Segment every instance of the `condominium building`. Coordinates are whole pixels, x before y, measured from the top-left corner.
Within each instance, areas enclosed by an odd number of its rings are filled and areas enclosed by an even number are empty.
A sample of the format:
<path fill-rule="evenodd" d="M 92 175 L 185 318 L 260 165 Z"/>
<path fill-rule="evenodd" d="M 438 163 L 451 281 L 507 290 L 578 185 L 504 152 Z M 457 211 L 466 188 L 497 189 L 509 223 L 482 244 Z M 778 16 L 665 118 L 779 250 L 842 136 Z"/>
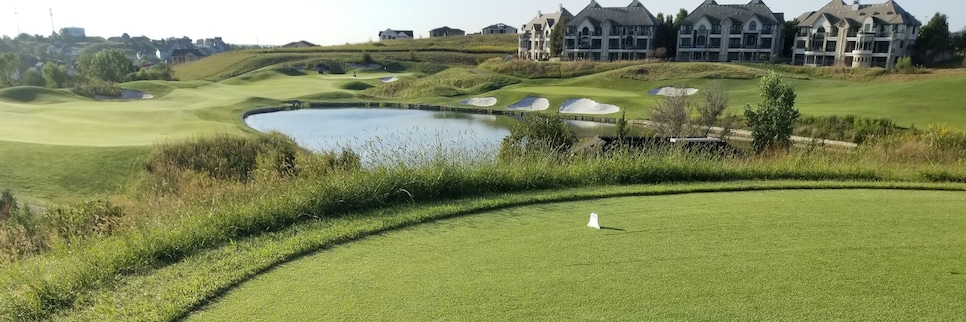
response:
<path fill-rule="evenodd" d="M 798 31 L 795 39 L 793 64 L 813 66 L 875 67 L 893 68 L 899 58 L 911 55 L 921 23 L 893 0 L 874 4 L 862 4 L 858 1 L 848 4 L 841 0 L 833 0 L 817 11 L 807 12 L 799 17 Z"/>
<path fill-rule="evenodd" d="M 523 26 L 519 44 L 518 57 L 531 60 L 546 60 L 552 57 L 560 56 L 561 52 L 552 53 L 550 49 L 551 36 L 554 28 L 566 28 L 566 26 L 559 23 L 563 20 L 572 20 L 574 16 L 566 9 L 561 5 L 558 11 L 548 14 L 538 12 L 538 15 L 528 23 Z"/>
<path fill-rule="evenodd" d="M 603 7 L 593 0 L 589 5 L 579 12 L 567 25 L 567 29 L 564 41 L 564 53 L 563 58 L 569 60 L 580 60 L 611 61 L 645 59 L 653 54 L 653 50 L 655 30 L 658 23 L 656 19 L 639 0 L 635 0 L 625 7 Z"/>
<path fill-rule="evenodd" d="M 720 4 L 713 0 L 706 0 L 683 20 L 679 31 L 676 61 L 710 61 L 714 62 L 767 61 L 781 52 L 782 45 L 781 26 L 784 22 L 784 13 L 775 13 L 761 0 L 753 0 L 746 4 Z"/>

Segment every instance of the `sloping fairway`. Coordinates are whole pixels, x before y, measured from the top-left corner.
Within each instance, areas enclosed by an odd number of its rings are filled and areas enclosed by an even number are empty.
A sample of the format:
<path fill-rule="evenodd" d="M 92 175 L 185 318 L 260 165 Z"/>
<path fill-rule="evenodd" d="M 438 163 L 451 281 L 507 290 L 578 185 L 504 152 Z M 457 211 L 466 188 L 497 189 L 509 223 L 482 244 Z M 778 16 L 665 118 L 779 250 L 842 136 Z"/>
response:
<path fill-rule="evenodd" d="M 713 320 L 830 320 L 910 319 L 949 320 L 966 316 L 966 226 L 966 194 L 959 192 L 843 190 L 798 190 L 631 197 L 522 207 L 437 222 L 385 234 L 321 252 L 277 268 L 233 290 L 222 299 L 191 317 L 196 320 L 507 320 L 690 319 Z M 604 229 L 599 231 L 585 227 L 589 212 L 598 212 Z"/>
<path fill-rule="evenodd" d="M 242 133 L 244 126 L 239 118 L 244 110 L 276 104 L 280 101 L 321 93 L 344 93 L 351 97 L 351 91 L 341 89 L 337 85 L 350 80 L 344 76 L 281 76 L 273 72 L 261 72 L 253 76 L 259 81 L 247 81 L 241 78 L 225 83 L 136 82 L 131 84 L 131 88 L 146 90 L 159 97 L 154 99 L 135 101 L 100 101 L 84 98 L 65 92 L 34 88 L 13 88 L 1 92 L 12 99 L 0 98 L 0 141 L 57 145 L 96 146 L 100 147 L 146 145 L 169 139 L 177 139 L 214 133 Z M 358 78 L 375 80 L 390 74 L 365 74 Z"/>

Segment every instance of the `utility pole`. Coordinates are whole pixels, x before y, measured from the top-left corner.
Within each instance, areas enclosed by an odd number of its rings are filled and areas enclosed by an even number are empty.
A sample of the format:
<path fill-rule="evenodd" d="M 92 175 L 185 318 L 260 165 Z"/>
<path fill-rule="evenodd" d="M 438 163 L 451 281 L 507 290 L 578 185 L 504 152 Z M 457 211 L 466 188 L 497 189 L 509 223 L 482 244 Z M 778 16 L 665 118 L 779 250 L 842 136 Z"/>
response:
<path fill-rule="evenodd" d="M 19 24 L 19 17 L 18 12 L 16 8 L 14 8 L 15 21 L 17 26 L 18 31 L 17 35 L 18 37 L 21 33 L 21 30 Z"/>
<path fill-rule="evenodd" d="M 55 34 L 56 34 L 56 29 L 54 26 L 54 22 L 53 17 L 52 8 L 49 8 L 50 17 L 52 30 L 52 35 Z"/>

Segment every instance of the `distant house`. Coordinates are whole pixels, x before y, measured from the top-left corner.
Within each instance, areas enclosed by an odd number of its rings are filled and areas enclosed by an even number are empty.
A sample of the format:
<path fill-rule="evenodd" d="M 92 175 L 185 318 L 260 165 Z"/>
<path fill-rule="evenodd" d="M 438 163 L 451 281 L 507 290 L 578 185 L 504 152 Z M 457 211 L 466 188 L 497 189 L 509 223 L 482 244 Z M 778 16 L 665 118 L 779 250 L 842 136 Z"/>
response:
<path fill-rule="evenodd" d="M 320 46 L 315 44 L 302 40 L 301 41 L 293 42 L 280 46 L 283 48 L 297 48 L 312 47 L 316 47 Z"/>
<path fill-rule="evenodd" d="M 414 34 L 412 30 L 399 30 L 387 29 L 387 30 L 379 32 L 379 39 L 382 40 L 407 39 L 414 39 Z"/>
<path fill-rule="evenodd" d="M 713 0 L 706 0 L 684 18 L 680 25 L 676 61 L 748 62 L 766 61 L 782 52 L 782 25 L 785 21 L 784 14 L 774 12 L 761 0 L 753 0 L 745 4 L 720 4 Z"/>
<path fill-rule="evenodd" d="M 203 53 L 196 49 L 175 49 L 170 56 L 170 60 L 172 64 L 177 64 L 189 62 L 198 60 L 207 56 L 203 54 Z"/>
<path fill-rule="evenodd" d="M 429 37 L 432 38 L 438 37 L 459 36 L 463 36 L 466 34 L 464 30 L 452 28 L 450 28 L 447 26 L 434 29 L 429 32 Z"/>
<path fill-rule="evenodd" d="M 482 29 L 482 34 L 486 35 L 489 34 L 514 34 L 518 33 L 518 29 L 514 27 L 501 23 L 489 26 Z"/>
<path fill-rule="evenodd" d="M 552 57 L 560 56 L 561 52 L 552 53 L 550 49 L 550 37 L 554 28 L 566 28 L 565 24 L 558 23 L 563 20 L 571 20 L 574 16 L 566 9 L 561 5 L 558 11 L 550 14 L 544 14 L 542 11 L 538 11 L 538 15 L 523 27 L 523 32 L 520 36 L 520 40 L 518 52 L 518 57 L 531 60 L 546 60 Z"/>
<path fill-rule="evenodd" d="M 86 38 L 86 32 L 84 28 L 76 27 L 67 27 L 62 29 L 63 32 L 67 35 L 73 38 L 79 38 L 81 39 Z"/>

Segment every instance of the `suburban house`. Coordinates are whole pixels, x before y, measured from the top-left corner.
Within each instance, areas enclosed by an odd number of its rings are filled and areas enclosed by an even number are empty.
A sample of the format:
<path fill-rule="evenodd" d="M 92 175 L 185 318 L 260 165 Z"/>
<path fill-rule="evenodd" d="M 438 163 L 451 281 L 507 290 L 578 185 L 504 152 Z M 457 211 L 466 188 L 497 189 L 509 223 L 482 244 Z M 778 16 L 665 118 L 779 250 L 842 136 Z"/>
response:
<path fill-rule="evenodd" d="M 318 45 L 302 40 L 301 41 L 293 42 L 280 46 L 283 48 L 297 48 L 314 47 L 318 47 Z"/>
<path fill-rule="evenodd" d="M 656 27 L 658 23 L 653 14 L 647 10 L 639 0 L 633 0 L 627 7 L 603 7 L 594 0 L 568 22 L 565 37 L 563 58 L 567 60 L 581 60 L 610 61 L 646 59 L 653 51 L 654 38 Z"/>
<path fill-rule="evenodd" d="M 795 38 L 793 64 L 815 66 L 874 67 L 893 68 L 899 58 L 911 55 L 917 38 L 918 30 L 922 25 L 914 16 L 906 11 L 893 0 L 875 4 L 862 4 L 857 0 L 850 5 L 841 0 L 833 0 L 817 11 L 807 12 L 799 17 L 798 31 Z"/>
<path fill-rule="evenodd" d="M 414 34 L 412 30 L 397 30 L 387 29 L 387 30 L 379 32 L 379 39 L 382 40 L 407 39 L 414 39 Z"/>
<path fill-rule="evenodd" d="M 566 9 L 561 5 L 556 13 L 544 14 L 540 11 L 535 18 L 523 26 L 519 44 L 518 55 L 519 58 L 533 60 L 546 60 L 552 57 L 558 56 L 562 53 L 552 53 L 550 50 L 550 39 L 552 32 L 562 19 L 571 20 L 574 16 Z M 564 24 L 559 28 L 567 28 Z"/>
<path fill-rule="evenodd" d="M 178 64 L 187 62 L 196 61 L 206 56 L 197 49 L 175 49 L 170 56 L 171 64 Z"/>
<path fill-rule="evenodd" d="M 782 36 L 781 31 L 784 20 L 784 13 L 775 13 L 761 0 L 753 0 L 746 4 L 719 4 L 714 0 L 706 0 L 682 20 L 677 45 L 677 61 L 747 62 L 752 61 L 767 61 L 780 54 L 782 49 Z"/>
<path fill-rule="evenodd" d="M 66 27 L 61 29 L 63 33 L 72 38 L 81 39 L 87 38 L 86 37 L 86 32 L 84 28 L 76 27 Z"/>
<path fill-rule="evenodd" d="M 482 29 L 482 34 L 486 35 L 489 34 L 514 34 L 518 33 L 518 29 L 514 27 L 501 23 L 488 26 Z"/>
<path fill-rule="evenodd" d="M 432 38 L 438 37 L 459 36 L 463 36 L 466 34 L 464 30 L 453 28 L 446 26 L 438 28 L 434 29 L 429 32 L 429 37 Z"/>

